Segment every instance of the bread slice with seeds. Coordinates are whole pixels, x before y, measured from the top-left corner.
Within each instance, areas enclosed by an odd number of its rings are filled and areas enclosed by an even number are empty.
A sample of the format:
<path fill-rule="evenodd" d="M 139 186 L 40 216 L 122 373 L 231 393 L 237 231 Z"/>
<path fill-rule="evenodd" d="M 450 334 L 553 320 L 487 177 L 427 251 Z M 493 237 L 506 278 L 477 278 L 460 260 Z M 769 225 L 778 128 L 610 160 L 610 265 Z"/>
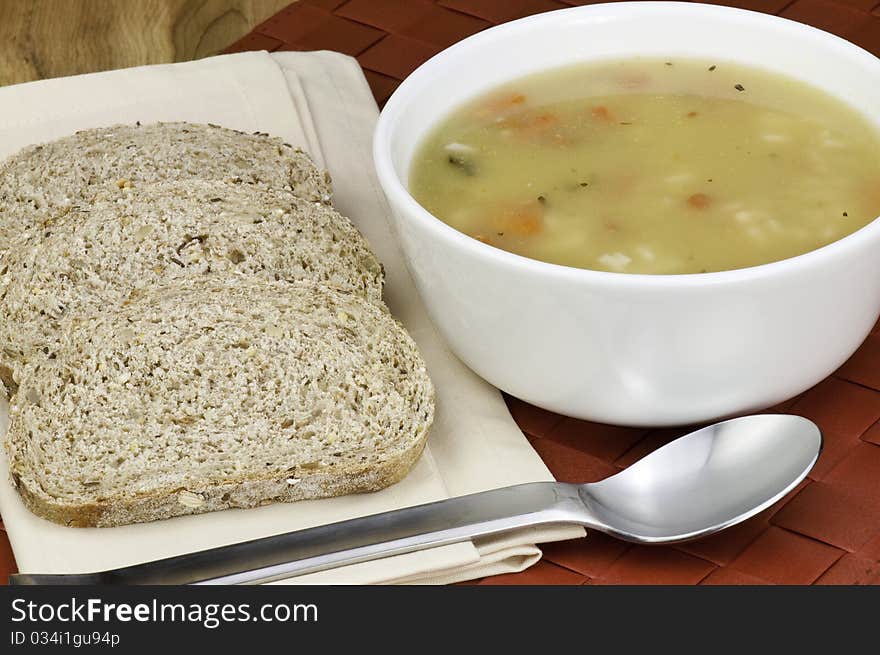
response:
<path fill-rule="evenodd" d="M 383 270 L 371 247 L 350 222 L 327 205 L 306 201 L 290 194 L 246 185 L 192 180 L 143 185 L 72 211 L 50 226 L 35 245 L 22 236 L 6 256 L 0 282 L 0 363 L 13 371 L 36 353 L 52 354 L 70 315 L 106 310 L 170 282 L 213 274 L 254 277 L 271 281 L 306 279 L 336 287 L 375 302 L 382 302 Z"/>
<path fill-rule="evenodd" d="M 415 343 L 387 311 L 354 295 L 309 283 L 198 280 L 169 287 L 143 297 L 114 312 L 93 315 L 72 323 L 53 359 L 29 364 L 11 409 L 7 446 L 13 481 L 30 510 L 46 519 L 72 526 L 112 526 L 217 510 L 378 490 L 402 479 L 420 455 L 433 419 L 433 389 Z"/>
<path fill-rule="evenodd" d="M 0 164 L 0 256 L 17 234 L 42 228 L 43 223 L 66 211 L 80 199 L 89 200 L 97 191 L 115 191 L 149 182 L 189 179 L 229 180 L 289 191 L 305 199 L 328 203 L 331 195 L 329 175 L 317 169 L 306 153 L 264 133 L 248 134 L 216 126 L 178 122 L 113 126 L 83 131 L 48 143 L 26 147 Z"/>

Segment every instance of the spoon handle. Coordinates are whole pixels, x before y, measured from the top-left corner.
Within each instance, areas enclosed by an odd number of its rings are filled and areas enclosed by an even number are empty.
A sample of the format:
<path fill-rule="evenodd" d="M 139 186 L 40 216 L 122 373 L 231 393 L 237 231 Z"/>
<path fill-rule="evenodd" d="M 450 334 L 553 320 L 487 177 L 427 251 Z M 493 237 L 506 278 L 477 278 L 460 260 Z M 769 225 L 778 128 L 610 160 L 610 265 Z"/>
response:
<path fill-rule="evenodd" d="M 65 575 L 16 574 L 10 577 L 11 584 L 234 584 L 264 582 L 454 543 L 524 527 L 553 523 L 583 523 L 585 508 L 578 495 L 577 486 L 563 483 L 543 482 L 513 486 L 254 540 L 93 574 Z"/>

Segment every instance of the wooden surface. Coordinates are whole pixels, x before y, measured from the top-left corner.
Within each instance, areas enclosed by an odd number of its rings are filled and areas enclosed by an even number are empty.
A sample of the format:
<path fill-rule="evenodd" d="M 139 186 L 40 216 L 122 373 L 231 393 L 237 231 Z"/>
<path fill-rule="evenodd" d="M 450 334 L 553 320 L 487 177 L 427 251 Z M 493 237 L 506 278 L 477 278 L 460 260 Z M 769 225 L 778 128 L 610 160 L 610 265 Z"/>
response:
<path fill-rule="evenodd" d="M 290 4 L 292 0 L 0 0 L 0 85 L 132 66 L 190 60 L 216 54 L 248 32 L 256 25 Z"/>

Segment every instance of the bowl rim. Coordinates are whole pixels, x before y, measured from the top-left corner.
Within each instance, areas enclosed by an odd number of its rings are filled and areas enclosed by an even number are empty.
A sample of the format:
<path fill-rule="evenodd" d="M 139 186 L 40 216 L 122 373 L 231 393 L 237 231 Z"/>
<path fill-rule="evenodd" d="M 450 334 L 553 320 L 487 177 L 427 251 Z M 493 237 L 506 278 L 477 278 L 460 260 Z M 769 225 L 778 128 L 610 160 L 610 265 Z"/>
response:
<path fill-rule="evenodd" d="M 652 274 L 599 271 L 546 262 L 490 246 L 470 237 L 436 217 L 415 200 L 398 175 L 392 162 L 391 141 L 395 121 L 412 90 L 421 80 L 446 63 L 446 59 L 461 50 L 472 48 L 529 24 L 555 22 L 569 18 L 572 13 L 613 17 L 624 15 L 649 18 L 658 14 L 673 11 L 686 15 L 713 14 L 720 17 L 731 16 L 744 20 L 773 25 L 807 39 L 820 40 L 830 44 L 853 57 L 861 58 L 875 65 L 880 64 L 880 58 L 842 38 L 815 27 L 774 15 L 738 8 L 700 3 L 672 1 L 657 2 L 627 1 L 566 8 L 529 16 L 495 26 L 461 40 L 432 57 L 414 70 L 400 85 L 388 100 L 378 119 L 373 142 L 373 161 L 380 184 L 390 201 L 392 194 L 402 206 L 407 220 L 412 216 L 439 237 L 476 257 L 487 258 L 502 267 L 524 269 L 532 273 L 578 282 L 591 282 L 627 286 L 683 287 L 720 285 L 779 274 L 794 273 L 809 267 L 819 267 L 829 258 L 844 256 L 875 235 L 880 236 L 880 215 L 854 232 L 826 245 L 799 255 L 759 265 L 708 273 Z"/>

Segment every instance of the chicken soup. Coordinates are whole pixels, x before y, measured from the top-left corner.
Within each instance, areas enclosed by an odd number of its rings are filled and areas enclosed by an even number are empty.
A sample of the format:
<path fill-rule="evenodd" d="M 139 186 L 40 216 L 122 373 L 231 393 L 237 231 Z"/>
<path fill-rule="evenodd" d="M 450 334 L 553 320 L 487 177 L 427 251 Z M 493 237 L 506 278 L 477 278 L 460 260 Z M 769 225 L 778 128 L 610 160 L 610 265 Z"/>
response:
<path fill-rule="evenodd" d="M 637 59 L 596 63 L 545 72 L 506 84 L 454 111 L 429 134 L 414 158 L 409 178 L 410 193 L 432 214 L 457 229 L 489 245 L 546 262 L 601 271 L 655 274 L 705 273 L 760 265 L 805 253 L 849 235 L 880 215 L 880 136 L 876 127 L 845 103 L 803 82 L 758 69 L 721 62 Z"/>

